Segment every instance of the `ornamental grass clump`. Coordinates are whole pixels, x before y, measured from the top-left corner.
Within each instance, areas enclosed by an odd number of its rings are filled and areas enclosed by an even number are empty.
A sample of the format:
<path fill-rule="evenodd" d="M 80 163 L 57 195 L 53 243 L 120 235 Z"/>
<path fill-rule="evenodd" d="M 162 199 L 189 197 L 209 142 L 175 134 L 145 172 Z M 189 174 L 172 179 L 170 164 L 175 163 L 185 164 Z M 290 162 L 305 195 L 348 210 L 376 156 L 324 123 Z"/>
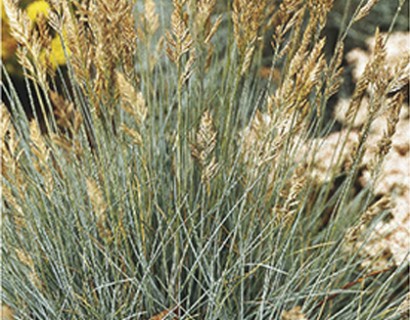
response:
<path fill-rule="evenodd" d="M 29 99 L 24 101 L 2 61 L 1 146 L 2 192 L 1 212 L 2 270 L 2 313 L 8 319 L 395 319 L 407 316 L 409 255 L 369 254 L 369 248 L 382 223 L 392 214 L 391 196 L 378 194 L 385 159 L 389 159 L 401 129 L 399 116 L 405 97 L 403 90 L 392 90 L 407 70 L 408 62 L 387 63 L 387 36 L 374 26 L 375 46 L 345 107 L 344 120 L 338 127 L 330 109 L 343 88 L 345 40 L 357 21 L 363 21 L 377 1 L 360 1 L 328 54 L 327 19 L 333 8 L 333 0 L 234 1 L 228 3 L 211 0 L 136 1 L 120 0 L 52 0 L 34 19 L 13 0 L 3 0 L 11 37 L 15 38 L 17 59 L 23 71 Z M 374 124 L 385 118 L 385 129 L 376 139 L 371 136 Z M 355 121 L 365 98 L 365 117 L 359 126 Z M 268 63 L 270 69 L 262 78 L 260 72 Z M 59 57 L 53 49 L 58 38 Z"/>

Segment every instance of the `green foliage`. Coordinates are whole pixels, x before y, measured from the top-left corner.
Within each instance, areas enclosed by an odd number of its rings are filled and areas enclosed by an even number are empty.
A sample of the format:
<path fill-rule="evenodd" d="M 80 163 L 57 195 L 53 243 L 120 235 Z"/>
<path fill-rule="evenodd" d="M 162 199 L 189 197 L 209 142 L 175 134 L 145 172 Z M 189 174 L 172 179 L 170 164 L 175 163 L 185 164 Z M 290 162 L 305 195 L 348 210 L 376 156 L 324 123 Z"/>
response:
<path fill-rule="evenodd" d="M 333 58 L 324 55 L 325 40 L 320 39 L 331 6 L 330 1 L 318 1 L 318 6 L 291 0 L 288 8 L 271 7 L 268 2 L 237 1 L 218 15 L 213 13 L 212 1 L 199 1 L 203 6 L 190 1 L 159 2 L 155 8 L 150 0 L 133 6 L 126 1 L 106 1 L 89 12 L 70 1 L 54 8 L 49 21 L 64 44 L 67 66 L 57 69 L 55 76 L 63 84 L 57 87 L 46 66 L 37 65 L 22 38 L 19 43 L 35 67 L 32 71 L 25 65 L 34 118 L 28 119 L 16 91 L 3 65 L 5 89 L 10 105 L 2 109 L 2 303 L 12 309 L 16 319 L 147 319 L 165 310 L 173 311 L 178 319 L 285 319 L 285 312 L 299 305 L 307 319 L 399 319 L 398 307 L 407 293 L 407 262 L 381 269 L 371 267 L 379 257 L 364 257 L 362 247 L 349 246 L 345 236 L 374 202 L 373 188 L 377 180 L 377 165 L 372 183 L 360 190 L 355 189 L 367 138 L 366 127 L 375 119 L 370 116 L 359 138 L 355 154 L 343 154 L 343 147 L 349 143 L 342 133 L 338 145 L 330 154 L 334 162 L 319 175 L 320 165 L 316 160 L 324 149 L 318 136 L 326 136 L 332 129 L 333 121 L 325 118 L 329 99 L 340 87 L 345 29 L 340 35 Z M 269 80 L 259 78 L 264 48 L 260 38 L 266 30 L 274 30 L 272 65 Z M 384 53 L 381 47 L 366 80 L 368 85 L 385 85 L 377 81 Z M 130 7 L 134 8 L 137 22 L 135 34 L 133 20 L 127 22 Z M 384 93 L 373 94 L 375 109 Z M 370 221 L 363 247 L 373 233 Z M 381 219 L 389 210 L 382 209 L 374 219 Z M 86 28 L 81 15 L 88 17 Z"/>

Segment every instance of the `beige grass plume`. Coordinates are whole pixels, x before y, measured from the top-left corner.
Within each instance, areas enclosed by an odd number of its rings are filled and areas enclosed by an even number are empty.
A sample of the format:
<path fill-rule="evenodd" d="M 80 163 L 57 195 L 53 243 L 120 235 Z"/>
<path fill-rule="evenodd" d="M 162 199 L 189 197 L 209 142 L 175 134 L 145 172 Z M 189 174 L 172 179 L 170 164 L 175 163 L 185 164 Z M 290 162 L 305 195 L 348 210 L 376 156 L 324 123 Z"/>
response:
<path fill-rule="evenodd" d="M 140 128 L 143 124 L 147 115 L 148 111 L 145 100 L 141 92 L 137 92 L 134 87 L 126 77 L 123 73 L 117 72 L 116 75 L 121 104 L 122 109 L 130 115 L 133 119 L 135 123 L 136 127 Z M 124 123 L 120 124 L 120 130 L 122 130 L 125 134 L 131 138 L 131 140 L 134 144 L 141 145 L 142 143 L 142 138 L 140 133 L 138 129 L 133 128 Z"/>
<path fill-rule="evenodd" d="M 199 127 L 197 131 L 195 136 L 195 140 L 191 144 L 191 153 L 194 159 L 197 161 L 201 168 L 201 181 L 209 187 L 209 183 L 216 174 L 218 170 L 219 166 L 215 157 L 214 152 L 216 146 L 217 140 L 217 133 L 214 128 L 213 119 L 209 111 L 205 111 L 202 116 L 200 122 Z"/>
<path fill-rule="evenodd" d="M 259 39 L 259 32 L 266 19 L 264 15 L 266 6 L 266 0 L 257 1 L 233 0 L 233 6 L 232 17 L 235 41 L 239 52 L 240 60 L 241 75 L 243 75 L 249 68 L 251 64 L 256 44 Z"/>
<path fill-rule="evenodd" d="M 181 57 L 186 54 L 189 53 L 192 48 L 193 41 L 188 26 L 188 16 L 184 10 L 184 6 L 187 0 L 173 0 L 174 9 L 171 18 L 171 31 L 167 33 L 166 37 L 167 41 L 167 47 L 166 51 L 169 58 L 174 63 L 179 66 L 181 62 Z"/>
<path fill-rule="evenodd" d="M 111 235 L 111 230 L 106 226 L 107 216 L 107 210 L 108 206 L 103 193 L 102 189 L 98 183 L 92 178 L 87 178 L 86 183 L 88 195 L 94 213 L 96 218 L 97 224 L 97 229 L 101 237 L 105 238 L 109 238 Z"/>

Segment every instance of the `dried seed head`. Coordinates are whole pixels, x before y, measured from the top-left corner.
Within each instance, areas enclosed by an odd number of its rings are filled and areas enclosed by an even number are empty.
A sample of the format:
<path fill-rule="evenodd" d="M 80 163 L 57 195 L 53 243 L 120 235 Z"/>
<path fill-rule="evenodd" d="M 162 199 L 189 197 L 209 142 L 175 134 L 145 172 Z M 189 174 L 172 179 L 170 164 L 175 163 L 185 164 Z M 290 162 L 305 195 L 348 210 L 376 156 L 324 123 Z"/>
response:
<path fill-rule="evenodd" d="M 201 178 L 204 183 L 209 183 L 210 181 L 216 174 L 219 166 L 214 155 L 214 150 L 216 146 L 217 140 L 217 133 L 214 128 L 213 119 L 209 111 L 205 111 L 202 116 L 200 122 L 199 127 L 197 131 L 195 137 L 195 141 L 191 145 L 191 153 L 193 158 L 197 160 L 200 166 L 202 171 Z"/>
<path fill-rule="evenodd" d="M 35 266 L 34 262 L 32 258 L 28 253 L 21 249 L 15 249 L 15 253 L 18 260 L 23 264 L 30 270 L 28 276 L 32 284 L 38 288 L 42 288 L 42 283 L 36 271 L 35 270 Z"/>
<path fill-rule="evenodd" d="M 103 192 L 100 187 L 95 180 L 91 178 L 87 178 L 86 182 L 88 195 L 95 215 L 96 215 L 97 225 L 97 229 L 100 236 L 105 239 L 109 240 L 112 235 L 111 230 L 107 226 L 107 210 L 108 206 L 104 196 Z"/>
<path fill-rule="evenodd" d="M 0 132 L 1 144 L 2 148 L 4 147 L 3 144 L 7 133 L 10 128 L 11 123 L 10 114 L 7 108 L 3 102 L 1 102 L 0 107 Z"/>
<path fill-rule="evenodd" d="M 392 139 L 396 131 L 397 123 L 398 125 L 399 119 L 400 111 L 402 107 L 404 99 L 404 95 L 400 92 L 393 97 L 388 105 L 387 125 L 387 129 L 383 135 L 382 139 L 378 142 L 378 150 L 377 155 L 382 158 L 386 156 L 390 150 L 392 142 Z"/>
<path fill-rule="evenodd" d="M 126 77 L 123 73 L 117 72 L 117 81 L 120 97 L 122 103 L 121 105 L 124 110 L 132 116 L 138 125 L 140 125 L 144 122 L 148 112 L 146 105 L 145 100 L 141 92 L 136 92 L 134 87 Z"/>
<path fill-rule="evenodd" d="M 124 132 L 131 140 L 133 144 L 140 145 L 142 145 L 142 138 L 140 134 L 135 130 L 122 123 L 120 126 L 120 131 Z"/>
<path fill-rule="evenodd" d="M 234 34 L 237 46 L 242 56 L 247 48 L 254 45 L 258 37 L 258 32 L 264 21 L 264 13 L 266 6 L 266 1 L 263 0 L 259 1 L 233 0 L 233 8 L 232 17 L 234 30 Z"/>
<path fill-rule="evenodd" d="M 32 268 L 34 267 L 34 263 L 31 256 L 27 254 L 28 253 L 23 250 L 19 249 L 16 249 L 16 255 L 18 260 L 25 265 L 30 268 Z"/>
<path fill-rule="evenodd" d="M 27 77 L 39 83 L 45 88 L 47 87 L 47 67 L 43 58 L 41 60 L 42 52 L 42 43 L 43 41 L 38 31 L 34 27 L 33 23 L 27 15 L 27 13 L 19 8 L 16 1 L 12 0 L 4 0 L 3 2 L 5 11 L 8 18 L 8 24 L 10 28 L 10 33 L 20 46 L 17 50 L 16 53 L 19 63 L 26 69 Z"/>
<path fill-rule="evenodd" d="M 242 67 L 241 71 L 241 75 L 244 75 L 248 70 L 251 64 L 254 51 L 255 47 L 254 46 L 250 46 L 245 50 Z"/>
<path fill-rule="evenodd" d="M 346 121 L 348 123 L 352 123 L 358 111 L 362 101 L 366 94 L 366 91 L 369 85 L 370 81 L 370 62 L 369 62 L 366 67 L 364 72 L 359 79 L 357 83 L 353 94 L 351 100 L 350 104 L 345 115 Z"/>
<path fill-rule="evenodd" d="M 275 221 L 277 225 L 282 224 L 288 227 L 291 226 L 295 218 L 295 214 L 297 213 L 300 208 L 302 201 L 302 194 L 304 189 L 306 185 L 306 175 L 304 174 L 306 171 L 303 167 L 299 167 L 298 169 L 294 171 L 287 184 L 283 186 L 283 188 L 280 193 L 280 198 L 275 206 L 272 210 L 275 216 Z"/>
<path fill-rule="evenodd" d="M 70 130 L 73 133 L 77 133 L 79 129 L 82 122 L 82 116 L 80 112 L 74 108 L 74 104 L 66 100 L 61 96 L 57 93 L 53 91 L 50 91 L 50 98 L 53 104 L 53 109 L 56 119 L 58 125 L 62 128 Z"/>
<path fill-rule="evenodd" d="M 17 134 L 12 123 L 10 114 L 5 105 L 1 102 L 0 109 L 0 155 L 1 173 L 4 178 L 12 182 L 15 188 L 17 188 L 21 194 L 24 194 L 24 189 L 27 182 L 21 169 L 21 165 L 19 159 L 22 155 L 20 143 L 21 140 Z M 16 202 L 12 192 L 8 189 L 6 185 L 2 185 L 2 189 L 5 200 L 9 202 L 17 211 L 21 213 L 21 208 Z"/>
<path fill-rule="evenodd" d="M 189 28 L 188 27 L 188 17 L 186 13 L 183 9 L 186 0 L 173 0 L 174 8 L 171 18 L 171 31 L 167 33 L 166 37 L 168 45 L 166 51 L 169 59 L 177 65 L 181 64 L 181 57 L 191 51 L 193 43 Z"/>
<path fill-rule="evenodd" d="M 356 22 L 362 19 L 368 15 L 373 8 L 379 1 L 380 0 L 368 0 L 359 10 L 355 16 L 354 17 L 354 22 Z"/>
<path fill-rule="evenodd" d="M 194 67 L 195 60 L 196 58 L 195 53 L 195 49 L 193 48 L 190 52 L 189 58 L 188 59 L 184 67 L 184 69 L 179 79 L 179 82 L 181 86 L 185 84 L 189 79 L 191 77 L 194 70 L 193 65 Z"/>
<path fill-rule="evenodd" d="M 92 65 L 94 66 L 95 75 L 94 79 L 94 88 L 100 101 L 106 102 L 116 94 L 112 84 L 115 80 L 115 70 L 120 64 L 125 74 L 130 75 L 134 74 L 134 62 L 136 50 L 137 38 L 137 34 L 135 29 L 133 11 L 131 2 L 126 0 L 102 0 L 104 1 L 90 2 L 86 11 L 87 23 L 87 27 L 92 35 L 84 38 L 89 45 L 94 49 Z M 84 25 L 81 22 L 74 19 L 73 24 L 77 24 Z M 73 29 L 78 29 L 74 25 Z"/>
<path fill-rule="evenodd" d="M 374 204 L 368 207 L 366 211 L 361 215 L 359 223 L 355 226 L 350 228 L 345 235 L 345 239 L 347 243 L 356 242 L 361 235 L 362 231 L 365 230 L 366 226 L 378 215 L 382 212 L 389 209 L 391 205 L 391 200 L 389 196 L 384 196 Z"/>
<path fill-rule="evenodd" d="M 155 34 L 159 27 L 159 16 L 156 12 L 156 8 L 155 1 L 153 0 L 145 0 L 144 5 L 144 19 L 145 35 L 147 38 L 150 37 Z"/>
<path fill-rule="evenodd" d="M 240 70 L 242 75 L 247 71 L 251 63 L 256 43 L 259 37 L 259 32 L 265 19 L 264 15 L 266 6 L 266 0 L 255 1 L 239 0 L 233 0 L 233 6 L 232 17 L 235 41 L 240 55 Z"/>
<path fill-rule="evenodd" d="M 320 26 L 320 29 L 324 27 L 327 20 L 328 13 L 329 13 L 333 6 L 333 4 L 334 0 L 308 0 L 308 5 L 312 14 L 316 16 Z"/>
<path fill-rule="evenodd" d="M 24 212 L 21 206 L 20 207 L 18 196 L 14 195 L 12 190 L 6 185 L 5 185 L 3 186 L 2 187 L 2 200 L 4 200 L 7 204 L 11 211 L 13 215 L 13 218 L 15 222 L 17 227 L 20 228 L 25 226 Z M 22 185 L 18 188 L 22 191 L 24 191 Z"/>
<path fill-rule="evenodd" d="M 63 135 L 53 134 L 51 136 L 51 141 L 57 146 L 63 149 L 66 153 L 67 158 L 71 157 L 72 155 L 81 156 L 83 153 L 83 149 L 79 141 L 74 138 L 70 139 Z"/>
<path fill-rule="evenodd" d="M 103 216 L 107 208 L 107 205 L 102 191 L 99 186 L 94 179 L 90 178 L 87 178 L 86 182 L 87 186 L 88 195 L 95 214 L 99 217 Z"/>
<path fill-rule="evenodd" d="M 408 52 L 402 57 L 392 69 L 392 74 L 393 76 L 388 88 L 388 92 L 387 92 L 389 96 L 393 95 L 399 92 L 403 93 L 405 97 L 409 98 L 410 82 L 410 53 Z"/>
<path fill-rule="evenodd" d="M 16 40 L 19 44 L 24 45 L 28 45 L 29 43 L 30 36 L 32 29 L 32 24 L 28 16 L 21 10 L 18 8 L 17 1 L 13 0 L 2 0 L 6 15 L 8 19 L 8 24 L 10 27 L 11 34 Z"/>
<path fill-rule="evenodd" d="M 45 142 L 43 135 L 42 135 L 38 124 L 36 120 L 32 120 L 30 123 L 30 130 L 31 146 L 31 150 L 38 160 L 40 165 L 44 165 L 47 161 L 49 156 L 49 150 Z"/>
<path fill-rule="evenodd" d="M 213 119 L 209 111 L 205 111 L 201 118 L 199 127 L 196 136 L 195 144 L 192 145 L 192 153 L 193 157 L 197 159 L 198 161 L 203 162 L 210 156 L 214 149 L 216 145 L 216 136 L 217 134 L 213 126 Z"/>
<path fill-rule="evenodd" d="M 328 69 L 327 79 L 327 85 L 325 89 L 325 97 L 329 98 L 335 94 L 339 89 L 343 81 L 343 72 L 344 70 L 342 66 L 343 61 L 344 47 L 343 42 L 339 42 L 336 47 L 336 51 L 333 57 Z"/>

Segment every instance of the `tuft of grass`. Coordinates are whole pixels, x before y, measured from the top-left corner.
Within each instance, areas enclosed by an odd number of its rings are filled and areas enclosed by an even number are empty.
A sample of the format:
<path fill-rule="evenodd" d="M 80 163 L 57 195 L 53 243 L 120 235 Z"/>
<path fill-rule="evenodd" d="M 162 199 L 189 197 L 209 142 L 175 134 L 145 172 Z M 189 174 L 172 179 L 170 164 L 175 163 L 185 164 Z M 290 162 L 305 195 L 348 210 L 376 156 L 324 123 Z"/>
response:
<path fill-rule="evenodd" d="M 375 224 L 389 213 L 389 198 L 377 199 L 375 192 L 382 163 L 390 151 L 404 97 L 401 91 L 389 96 L 397 80 L 386 69 L 386 39 L 376 28 L 374 52 L 351 97 L 343 130 L 334 134 L 331 142 L 324 140 L 334 129 L 334 119 L 327 117 L 332 97 L 341 90 L 345 39 L 357 20 L 363 20 L 377 1 L 361 1 L 339 35 L 331 57 L 325 54 L 327 19 L 333 8 L 333 0 L 235 1 L 225 7 L 214 0 L 133 1 L 123 0 L 80 1 L 50 0 L 47 12 L 31 20 L 14 0 L 3 0 L 11 34 L 18 44 L 17 56 L 23 70 L 31 103 L 24 105 L 2 61 L 4 101 L 1 106 L 2 224 L 2 312 L 10 319 L 332 319 L 400 319 L 408 294 L 408 259 L 399 262 L 389 257 L 366 254 L 365 246 L 373 237 Z M 362 174 L 371 126 L 384 109 L 389 114 L 386 132 L 380 140 L 366 186 L 357 190 L 357 178 Z M 357 134 L 351 135 L 354 121 L 366 93 L 369 99 L 367 118 Z M 65 65 L 58 65 L 51 49 L 54 40 L 58 38 Z M 270 65 L 266 80 L 259 76 L 268 49 Z M 393 69 L 402 74 L 407 65 L 401 63 Z M 272 33 L 268 43 L 263 38 Z"/>

